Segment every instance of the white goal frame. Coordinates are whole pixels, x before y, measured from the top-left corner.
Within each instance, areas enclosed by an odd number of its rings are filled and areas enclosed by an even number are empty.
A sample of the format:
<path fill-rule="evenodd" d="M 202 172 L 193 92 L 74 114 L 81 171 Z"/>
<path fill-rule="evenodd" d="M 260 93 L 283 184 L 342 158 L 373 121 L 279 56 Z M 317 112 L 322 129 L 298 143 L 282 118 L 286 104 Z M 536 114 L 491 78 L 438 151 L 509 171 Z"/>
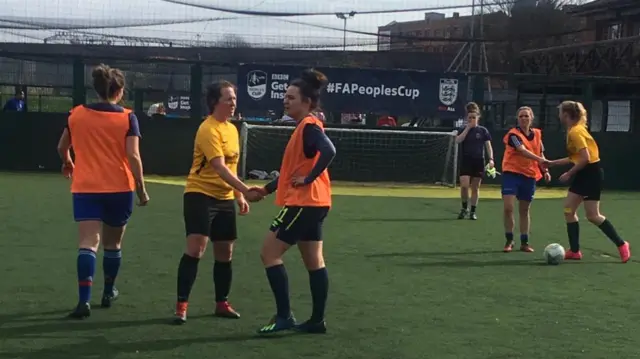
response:
<path fill-rule="evenodd" d="M 398 135 L 407 134 L 413 135 L 436 136 L 449 136 L 449 141 L 441 180 L 435 184 L 455 188 L 458 180 L 458 157 L 459 147 L 455 140 L 458 134 L 457 129 L 449 132 L 414 130 L 416 131 L 400 130 L 378 129 L 362 128 L 364 129 L 354 128 L 325 127 L 325 131 L 330 138 L 332 132 L 354 132 L 361 133 L 366 132 L 370 133 Z M 243 179 L 247 179 L 248 172 L 246 166 L 246 162 L 248 147 L 248 134 L 251 128 L 260 128 L 262 127 L 275 130 L 279 129 L 292 131 L 296 128 L 293 126 L 273 125 L 267 124 L 263 125 L 253 124 L 242 122 L 240 132 L 240 140 L 241 144 L 240 161 L 238 175 Z M 451 182 L 447 181 L 450 174 Z M 449 166 L 450 162 L 453 165 Z"/>

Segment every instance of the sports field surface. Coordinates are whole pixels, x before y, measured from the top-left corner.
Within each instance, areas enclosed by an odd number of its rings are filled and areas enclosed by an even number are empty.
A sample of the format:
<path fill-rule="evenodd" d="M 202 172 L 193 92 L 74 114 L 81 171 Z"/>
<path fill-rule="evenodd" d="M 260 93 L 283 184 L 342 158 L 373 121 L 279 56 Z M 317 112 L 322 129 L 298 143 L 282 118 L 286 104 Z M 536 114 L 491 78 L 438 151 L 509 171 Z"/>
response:
<path fill-rule="evenodd" d="M 94 309 L 92 317 L 82 322 L 62 319 L 76 303 L 76 229 L 72 220 L 68 183 L 58 175 L 0 173 L 0 270 L 0 359 L 98 358 L 103 359 L 151 358 L 156 359 L 181 358 L 252 359 L 278 358 L 457 359 L 636 358 L 640 349 L 640 306 L 637 299 L 640 268 L 635 260 L 620 265 L 615 247 L 594 227 L 583 221 L 581 229 L 585 259 L 581 262 L 550 266 L 542 264 L 542 248 L 550 242 L 566 243 L 562 211 L 562 192 L 541 189 L 533 207 L 533 228 L 530 240 L 538 252 L 502 254 L 503 234 L 497 189 L 485 189 L 479 208 L 479 221 L 455 220 L 459 206 L 456 189 L 431 187 L 363 186 L 348 184 L 335 187 L 334 207 L 325 225 L 325 251 L 331 282 L 326 335 L 282 335 L 265 339 L 254 336 L 255 330 L 267 322 L 276 309 L 259 258 L 260 243 L 277 208 L 269 200 L 253 205 L 250 215 L 240 219 L 231 300 L 243 317 L 238 321 L 213 318 L 212 257 L 210 252 L 200 264 L 199 276 L 191 298 L 189 323 L 179 327 L 169 325 L 174 307 L 176 268 L 183 249 L 182 190 L 180 179 L 155 178 L 149 185 L 150 206 L 136 210 L 124 242 L 123 264 L 117 284 L 122 296 L 110 310 L 97 309 L 102 283 L 100 258 L 94 286 Z M 633 247 L 640 226 L 637 215 L 638 193 L 605 193 L 603 210 Z M 298 319 L 307 319 L 311 309 L 307 275 L 295 249 L 286 256 L 293 308 Z"/>

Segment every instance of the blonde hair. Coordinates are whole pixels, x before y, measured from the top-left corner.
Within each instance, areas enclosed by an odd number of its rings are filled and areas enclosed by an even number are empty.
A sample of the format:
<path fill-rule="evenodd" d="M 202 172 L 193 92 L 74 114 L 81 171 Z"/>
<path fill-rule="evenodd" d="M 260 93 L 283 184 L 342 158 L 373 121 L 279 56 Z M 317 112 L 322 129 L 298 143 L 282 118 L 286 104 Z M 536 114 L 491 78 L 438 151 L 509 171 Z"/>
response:
<path fill-rule="evenodd" d="M 559 106 L 560 111 L 569 115 L 573 121 L 575 121 L 579 124 L 584 125 L 582 126 L 587 126 L 587 112 L 583 104 L 579 102 L 575 101 L 563 101 Z"/>
<path fill-rule="evenodd" d="M 467 114 L 476 113 L 474 114 L 481 115 L 480 108 L 475 102 L 471 102 L 466 105 L 466 110 Z"/>
<path fill-rule="evenodd" d="M 521 106 L 516 112 L 516 117 L 522 111 L 528 111 L 532 119 L 534 118 L 534 113 L 531 107 L 527 106 Z"/>

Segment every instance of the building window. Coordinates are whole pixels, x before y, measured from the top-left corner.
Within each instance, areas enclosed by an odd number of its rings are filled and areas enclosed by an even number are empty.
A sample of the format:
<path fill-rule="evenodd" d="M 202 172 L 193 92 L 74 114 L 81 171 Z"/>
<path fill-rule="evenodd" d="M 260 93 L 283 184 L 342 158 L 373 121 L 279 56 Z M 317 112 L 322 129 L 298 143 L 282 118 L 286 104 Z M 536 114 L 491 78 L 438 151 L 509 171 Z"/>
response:
<path fill-rule="evenodd" d="M 631 106 L 630 101 L 609 101 L 608 106 L 607 123 L 606 132 L 626 132 L 630 131 L 631 126 Z"/>
<path fill-rule="evenodd" d="M 605 32 L 606 31 L 604 35 L 606 40 L 610 40 L 619 39 L 622 37 L 622 25 L 619 23 L 615 23 L 613 24 L 609 24 L 606 28 Z"/>

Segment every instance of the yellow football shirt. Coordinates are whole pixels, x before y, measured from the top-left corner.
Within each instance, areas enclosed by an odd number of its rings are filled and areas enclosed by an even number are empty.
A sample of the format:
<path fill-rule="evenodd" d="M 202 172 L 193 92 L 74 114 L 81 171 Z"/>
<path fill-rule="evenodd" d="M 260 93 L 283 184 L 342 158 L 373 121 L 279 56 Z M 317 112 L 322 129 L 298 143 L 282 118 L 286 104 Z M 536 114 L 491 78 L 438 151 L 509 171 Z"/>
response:
<path fill-rule="evenodd" d="M 577 163 L 580 157 L 579 154 L 580 150 L 587 148 L 590 158 L 589 163 L 595 163 L 600 161 L 598 145 L 585 126 L 578 124 L 569 129 L 567 135 L 567 149 L 570 160 L 574 163 Z"/>
<path fill-rule="evenodd" d="M 237 129 L 230 121 L 219 121 L 210 116 L 203 121 L 199 127 L 195 137 L 193 155 L 193 162 L 186 182 L 185 193 L 190 192 L 197 192 L 202 193 L 220 200 L 229 200 L 234 199 L 234 189 L 223 180 L 211 166 L 210 160 L 219 157 L 224 157 L 224 162 L 231 172 L 237 174 L 240 151 L 239 137 Z"/>

